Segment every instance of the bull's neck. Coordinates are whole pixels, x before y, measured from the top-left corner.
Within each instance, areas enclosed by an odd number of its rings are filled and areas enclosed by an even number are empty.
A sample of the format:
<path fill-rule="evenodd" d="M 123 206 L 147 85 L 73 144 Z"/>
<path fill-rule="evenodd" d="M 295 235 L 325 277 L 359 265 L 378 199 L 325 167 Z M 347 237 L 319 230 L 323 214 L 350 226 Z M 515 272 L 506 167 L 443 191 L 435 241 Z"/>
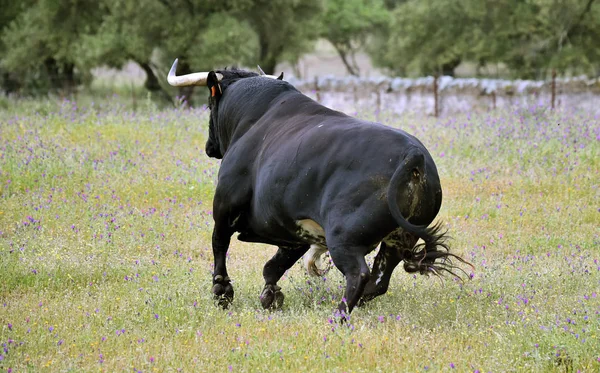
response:
<path fill-rule="evenodd" d="M 224 155 L 231 146 L 240 138 L 246 133 L 250 130 L 255 121 L 254 122 L 250 122 L 246 120 L 238 121 L 234 122 L 229 120 L 224 123 L 219 123 L 218 130 L 218 135 L 221 152 Z"/>
<path fill-rule="evenodd" d="M 226 151 L 239 139 L 243 136 L 264 116 L 270 113 L 277 112 L 282 101 L 289 100 L 291 96 L 295 96 L 297 100 L 302 101 L 303 97 L 310 100 L 294 89 L 287 86 L 279 86 L 270 86 L 268 90 L 257 92 L 245 92 L 241 94 L 237 91 L 233 92 L 226 92 L 218 108 L 218 120 L 217 133 L 222 154 L 225 155 Z"/>
<path fill-rule="evenodd" d="M 218 124 L 217 129 L 217 134 L 221 151 L 223 155 L 234 143 L 248 132 L 265 114 L 271 110 L 273 105 L 271 101 L 263 102 L 256 105 L 252 105 L 250 110 L 247 105 L 241 111 L 239 107 L 225 106 L 219 108 Z"/>

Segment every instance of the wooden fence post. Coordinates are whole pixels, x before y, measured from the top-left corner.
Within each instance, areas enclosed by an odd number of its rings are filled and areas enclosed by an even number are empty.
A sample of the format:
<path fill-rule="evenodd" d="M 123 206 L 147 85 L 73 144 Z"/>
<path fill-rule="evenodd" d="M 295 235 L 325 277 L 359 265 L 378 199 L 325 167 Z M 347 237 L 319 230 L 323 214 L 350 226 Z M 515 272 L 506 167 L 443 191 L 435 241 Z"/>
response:
<path fill-rule="evenodd" d="M 319 88 L 318 80 L 318 76 L 315 76 L 315 81 L 314 83 L 316 95 L 316 101 L 319 102 L 321 101 L 320 93 Z"/>
<path fill-rule="evenodd" d="M 553 111 L 555 108 L 556 88 L 556 71 L 554 68 L 552 71 L 551 96 L 551 107 Z"/>
<path fill-rule="evenodd" d="M 433 92 L 434 90 L 434 114 L 436 118 L 439 117 L 439 104 L 438 85 L 438 74 L 435 74 L 434 79 Z"/>

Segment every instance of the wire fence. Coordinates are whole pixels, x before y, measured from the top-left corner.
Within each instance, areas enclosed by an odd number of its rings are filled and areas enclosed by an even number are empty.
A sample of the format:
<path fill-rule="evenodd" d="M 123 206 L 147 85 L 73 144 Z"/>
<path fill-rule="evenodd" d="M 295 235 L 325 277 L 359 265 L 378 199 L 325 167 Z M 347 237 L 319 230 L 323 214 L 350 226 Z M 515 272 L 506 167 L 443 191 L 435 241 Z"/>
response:
<path fill-rule="evenodd" d="M 590 79 L 582 77 L 576 78 L 557 78 L 554 73 L 551 79 L 545 81 L 488 79 L 440 77 L 426 77 L 413 79 L 381 77 L 374 78 L 338 77 L 325 76 L 310 80 L 300 80 L 293 77 L 285 79 L 299 90 L 326 106 L 345 112 L 368 108 L 376 112 L 389 111 L 397 113 L 412 112 L 435 116 L 466 112 L 503 108 L 536 106 L 549 109 L 564 109 L 581 110 L 600 115 L 600 78 Z M 148 91 L 142 86 L 143 78 L 136 81 L 120 82 L 103 80 L 99 83 L 93 83 L 90 89 L 79 87 L 75 89 L 54 91 L 54 96 L 71 98 L 76 100 L 86 95 L 112 96 L 116 93 L 123 104 L 130 105 L 135 109 L 140 101 L 148 99 Z M 159 92 L 153 92 L 152 96 L 168 104 L 178 101 L 175 90 L 167 91 L 163 89 Z M 197 87 L 193 97 L 193 104 L 200 105 L 205 103 L 205 93 Z M 47 90 L 40 87 L 39 92 L 32 92 L 39 95 L 47 94 Z"/>
<path fill-rule="evenodd" d="M 427 77 L 414 79 L 400 78 L 375 78 L 369 79 L 324 77 L 311 81 L 289 80 L 300 90 L 326 105 L 346 112 L 351 107 L 370 107 L 377 111 L 390 110 L 399 113 L 410 111 L 423 113 L 435 116 L 475 110 L 492 110 L 497 108 L 526 107 L 536 106 L 551 109 L 563 109 L 582 110 L 600 114 L 600 78 L 590 79 L 582 77 L 559 79 L 554 73 L 548 81 L 451 78 L 447 76 L 439 77 Z"/>

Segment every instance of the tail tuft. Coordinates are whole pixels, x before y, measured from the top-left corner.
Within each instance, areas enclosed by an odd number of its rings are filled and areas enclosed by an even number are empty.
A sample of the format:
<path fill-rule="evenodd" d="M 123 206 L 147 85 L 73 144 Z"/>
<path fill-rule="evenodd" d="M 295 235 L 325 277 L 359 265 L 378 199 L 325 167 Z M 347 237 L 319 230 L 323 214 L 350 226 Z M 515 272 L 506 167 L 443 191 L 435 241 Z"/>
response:
<path fill-rule="evenodd" d="M 450 237 L 447 234 L 447 230 L 443 229 L 442 224 L 439 222 L 435 225 L 426 229 L 427 235 L 427 240 L 423 243 L 416 245 L 413 249 L 404 251 L 404 269 L 410 273 L 418 272 L 422 274 L 434 274 L 440 276 L 445 272 L 450 274 L 462 280 L 463 273 L 467 278 L 471 278 L 464 270 L 453 262 L 454 259 L 461 263 L 468 265 L 474 270 L 474 266 L 470 263 L 459 256 L 450 252 L 447 242 Z M 461 275 L 456 274 L 460 271 Z"/>

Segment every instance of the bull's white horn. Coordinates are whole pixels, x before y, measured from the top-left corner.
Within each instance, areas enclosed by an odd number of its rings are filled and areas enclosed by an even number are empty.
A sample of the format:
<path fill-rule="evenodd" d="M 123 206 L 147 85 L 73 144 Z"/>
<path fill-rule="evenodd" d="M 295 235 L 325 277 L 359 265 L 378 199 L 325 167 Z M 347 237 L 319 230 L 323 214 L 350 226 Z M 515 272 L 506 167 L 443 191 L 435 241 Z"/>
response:
<path fill-rule="evenodd" d="M 278 76 L 265 74 L 260 76 L 265 77 L 272 79 L 278 79 Z"/>
<path fill-rule="evenodd" d="M 201 72 L 188 74 L 180 76 L 176 76 L 176 71 L 178 63 L 178 59 L 175 60 L 169 72 L 167 79 L 168 83 L 172 86 L 206 86 L 207 82 L 208 72 Z M 217 79 L 220 81 L 223 77 L 221 73 L 216 73 Z"/>
<path fill-rule="evenodd" d="M 257 67 L 260 73 L 260 77 L 261 76 L 273 79 L 278 79 L 278 76 L 270 75 L 266 74 L 258 64 Z"/>
<path fill-rule="evenodd" d="M 172 86 L 176 86 L 180 87 L 185 86 L 206 86 L 207 82 L 208 72 L 200 72 L 188 74 L 180 76 L 176 76 L 176 71 L 178 63 L 178 59 L 175 60 L 168 74 L 167 79 L 168 83 Z M 264 74 L 261 68 L 262 75 L 261 76 L 273 79 L 277 79 L 277 76 Z M 223 75 L 219 73 L 216 73 L 217 78 L 220 82 L 223 78 Z"/>

